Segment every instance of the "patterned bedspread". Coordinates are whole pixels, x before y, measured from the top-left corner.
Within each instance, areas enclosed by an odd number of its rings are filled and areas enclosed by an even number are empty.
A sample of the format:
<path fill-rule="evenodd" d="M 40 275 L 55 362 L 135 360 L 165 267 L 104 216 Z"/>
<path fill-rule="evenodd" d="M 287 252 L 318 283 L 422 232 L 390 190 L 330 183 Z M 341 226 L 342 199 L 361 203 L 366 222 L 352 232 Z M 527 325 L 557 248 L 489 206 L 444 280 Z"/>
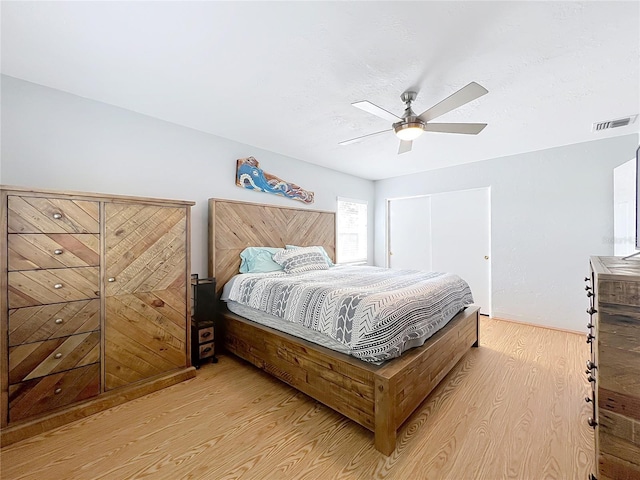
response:
<path fill-rule="evenodd" d="M 446 273 L 386 269 L 377 267 L 336 266 L 327 270 L 320 270 L 294 274 L 279 272 L 237 275 L 224 290 L 228 299 L 323 333 L 349 347 L 355 357 L 375 363 L 399 356 L 406 349 L 420 345 L 474 300 L 468 284 L 457 275 Z"/>

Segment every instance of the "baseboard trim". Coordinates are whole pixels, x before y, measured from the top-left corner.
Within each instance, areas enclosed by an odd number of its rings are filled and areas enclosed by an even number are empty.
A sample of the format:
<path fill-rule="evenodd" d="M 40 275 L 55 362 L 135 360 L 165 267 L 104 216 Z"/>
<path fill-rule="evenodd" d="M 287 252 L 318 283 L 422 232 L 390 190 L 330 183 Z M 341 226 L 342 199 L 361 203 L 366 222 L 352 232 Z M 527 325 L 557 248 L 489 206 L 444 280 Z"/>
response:
<path fill-rule="evenodd" d="M 584 336 L 585 332 L 571 330 L 552 326 L 537 324 L 535 323 L 498 317 L 488 317 L 494 320 L 505 322 L 514 323 L 528 326 L 546 329 L 567 333 L 579 335 Z"/>
<path fill-rule="evenodd" d="M 195 367 L 187 367 L 162 374 L 134 385 L 123 387 L 101 394 L 97 397 L 68 407 L 64 407 L 46 414 L 37 418 L 21 421 L 3 428 L 0 432 L 0 446 L 6 446 L 48 431 L 74 421 L 83 419 L 94 414 L 181 382 L 196 376 Z"/>

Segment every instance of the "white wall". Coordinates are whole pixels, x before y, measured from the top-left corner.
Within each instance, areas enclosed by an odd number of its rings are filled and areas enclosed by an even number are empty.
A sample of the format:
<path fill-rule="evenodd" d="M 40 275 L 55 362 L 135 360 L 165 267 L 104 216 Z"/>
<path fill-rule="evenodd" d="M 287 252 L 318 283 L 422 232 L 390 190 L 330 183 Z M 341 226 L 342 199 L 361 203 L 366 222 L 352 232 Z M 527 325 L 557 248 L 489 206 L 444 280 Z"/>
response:
<path fill-rule="evenodd" d="M 235 159 L 254 155 L 267 171 L 315 192 L 315 203 L 308 208 L 335 210 L 336 196 L 365 199 L 370 203 L 369 252 L 373 252 L 375 207 L 375 264 L 384 265 L 386 219 L 384 209 L 387 198 L 492 186 L 492 227 L 493 311 L 495 316 L 583 331 L 585 300 L 582 282 L 588 256 L 613 254 L 613 168 L 633 158 L 639 141 L 637 134 L 486 161 L 376 182 L 365 180 L 108 105 L 2 75 L 2 137 L 0 165 L 0 184 L 193 200 L 192 271 L 206 275 L 207 199 L 213 197 L 304 207 L 300 202 L 235 187 Z"/>
<path fill-rule="evenodd" d="M 624 256 L 632 254 L 636 252 L 635 246 L 636 224 L 636 160 L 632 159 L 614 169 L 614 255 L 619 256 Z"/>
<path fill-rule="evenodd" d="M 589 255 L 613 255 L 613 168 L 634 157 L 638 142 L 638 134 L 624 136 L 495 159 L 376 182 L 375 265 L 385 265 L 385 202 L 389 198 L 443 192 L 491 186 L 492 196 L 491 225 L 492 237 L 492 316 L 584 332 L 586 302 L 583 278 L 588 270 Z"/>
<path fill-rule="evenodd" d="M 336 196 L 362 199 L 374 204 L 374 186 L 373 182 L 167 122 L 10 77 L 1 76 L 1 92 L 2 106 L 0 183 L 9 185 L 190 200 L 197 202 L 192 211 L 192 271 L 201 275 L 207 274 L 207 199 L 214 197 L 305 208 L 302 202 L 240 188 L 235 185 L 236 159 L 250 156 L 255 156 L 266 171 L 315 192 L 315 202 L 307 208 L 336 211 Z M 372 264 L 373 240 L 373 207 L 369 209 L 369 260 Z"/>

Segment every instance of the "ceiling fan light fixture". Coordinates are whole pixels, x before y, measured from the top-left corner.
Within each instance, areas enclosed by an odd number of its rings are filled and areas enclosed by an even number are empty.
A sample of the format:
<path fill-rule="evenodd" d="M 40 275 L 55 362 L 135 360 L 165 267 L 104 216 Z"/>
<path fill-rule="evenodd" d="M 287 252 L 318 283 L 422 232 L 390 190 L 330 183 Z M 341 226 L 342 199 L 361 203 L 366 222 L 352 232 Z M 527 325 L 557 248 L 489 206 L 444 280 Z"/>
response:
<path fill-rule="evenodd" d="M 400 98 L 405 105 L 403 116 L 398 116 L 366 100 L 351 103 L 354 107 L 388 121 L 394 122 L 391 127 L 397 137 L 401 140 L 398 154 L 403 154 L 411 151 L 413 140 L 417 139 L 424 131 L 444 133 L 475 135 L 479 134 L 487 125 L 483 123 L 433 123 L 431 121 L 488 93 L 488 90 L 475 82 L 471 82 L 440 102 L 418 115 L 412 110 L 412 102 L 416 99 L 417 93 L 413 91 L 406 91 L 402 93 Z M 372 133 L 341 142 L 340 145 L 347 145 L 375 135 L 381 134 L 390 131 L 385 131 Z"/>
<path fill-rule="evenodd" d="M 396 134 L 399 139 L 406 141 L 410 141 L 414 140 L 420 136 L 424 131 L 424 123 L 420 121 L 408 121 L 406 122 L 400 122 L 396 123 L 393 127 Z"/>

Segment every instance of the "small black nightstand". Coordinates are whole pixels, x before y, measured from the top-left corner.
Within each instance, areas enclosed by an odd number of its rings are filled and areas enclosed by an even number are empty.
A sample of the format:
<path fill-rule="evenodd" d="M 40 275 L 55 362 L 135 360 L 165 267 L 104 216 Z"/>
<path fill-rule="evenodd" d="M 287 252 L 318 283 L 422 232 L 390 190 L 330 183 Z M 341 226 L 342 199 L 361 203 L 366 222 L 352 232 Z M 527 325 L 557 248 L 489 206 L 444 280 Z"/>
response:
<path fill-rule="evenodd" d="M 198 274 L 192 274 L 191 282 L 193 289 L 193 313 L 191 323 L 191 349 L 192 365 L 198 369 L 204 361 L 211 360 L 213 364 L 218 361 L 215 355 L 215 325 L 217 314 L 216 289 L 216 283 L 215 278 L 198 278 Z"/>

